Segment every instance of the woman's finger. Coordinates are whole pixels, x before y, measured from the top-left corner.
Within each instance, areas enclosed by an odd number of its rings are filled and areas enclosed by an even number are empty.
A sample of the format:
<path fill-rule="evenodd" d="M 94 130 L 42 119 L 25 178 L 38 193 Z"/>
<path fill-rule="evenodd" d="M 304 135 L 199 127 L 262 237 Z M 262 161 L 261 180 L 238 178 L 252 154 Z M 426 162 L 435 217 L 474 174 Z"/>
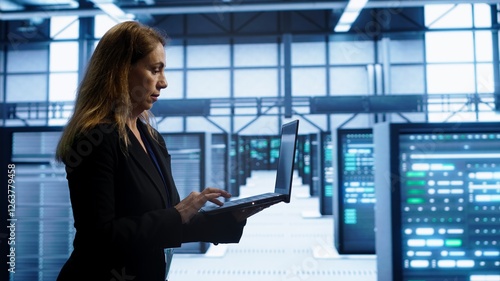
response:
<path fill-rule="evenodd" d="M 207 194 L 214 193 L 218 193 L 220 197 L 221 196 L 225 198 L 230 198 L 231 196 L 231 194 L 224 190 L 218 188 L 210 187 L 206 187 L 202 192 L 202 193 Z"/>

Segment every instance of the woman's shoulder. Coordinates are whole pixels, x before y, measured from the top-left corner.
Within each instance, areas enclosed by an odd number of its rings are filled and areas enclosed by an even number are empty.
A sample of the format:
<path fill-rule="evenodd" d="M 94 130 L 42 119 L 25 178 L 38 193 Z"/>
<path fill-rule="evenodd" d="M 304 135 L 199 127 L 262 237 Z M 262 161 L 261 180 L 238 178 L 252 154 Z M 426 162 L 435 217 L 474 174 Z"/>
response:
<path fill-rule="evenodd" d="M 90 127 L 77 135 L 76 141 L 87 141 L 91 143 L 95 146 L 99 145 L 104 142 L 111 141 L 119 138 L 118 129 L 116 125 L 112 123 L 106 122 L 102 122 Z"/>

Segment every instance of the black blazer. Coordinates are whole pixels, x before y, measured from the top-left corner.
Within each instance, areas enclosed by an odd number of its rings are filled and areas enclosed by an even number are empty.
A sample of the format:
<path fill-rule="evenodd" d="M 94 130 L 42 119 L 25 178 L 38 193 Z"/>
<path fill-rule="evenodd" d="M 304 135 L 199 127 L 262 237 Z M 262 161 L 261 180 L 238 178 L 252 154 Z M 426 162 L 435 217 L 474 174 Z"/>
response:
<path fill-rule="evenodd" d="M 168 206 L 175 206 L 180 200 L 172 175 L 170 156 L 163 139 L 156 131 L 158 142 L 148 134 L 146 136 L 158 160 L 167 184 L 169 195 L 157 169 L 132 132 L 128 129 L 128 136 L 131 142 L 127 149 L 119 137 L 116 127 L 109 124 L 101 124 L 84 136 L 77 139 L 71 149 L 70 156 L 65 162 L 76 233 L 73 244 L 74 250 L 59 274 L 58 281 L 69 280 L 114 280 L 155 281 L 165 280 L 165 265 L 164 248 L 180 247 L 183 242 L 202 241 L 216 243 L 236 243 L 240 240 L 245 222 L 239 223 L 229 214 L 210 216 L 199 213 L 187 224 L 182 224 L 180 215 L 176 209 Z M 146 125 L 138 121 L 139 130 L 146 132 Z"/>

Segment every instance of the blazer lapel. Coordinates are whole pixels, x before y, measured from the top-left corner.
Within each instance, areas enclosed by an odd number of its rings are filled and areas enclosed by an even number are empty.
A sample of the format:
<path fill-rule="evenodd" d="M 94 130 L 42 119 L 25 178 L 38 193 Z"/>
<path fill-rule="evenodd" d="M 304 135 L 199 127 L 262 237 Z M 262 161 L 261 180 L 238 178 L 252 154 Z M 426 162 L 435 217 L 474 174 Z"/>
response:
<path fill-rule="evenodd" d="M 153 183 L 154 187 L 159 193 L 163 201 L 165 208 L 167 205 L 167 196 L 165 188 L 162 180 L 152 160 L 148 154 L 144 150 L 139 142 L 133 133 L 128 129 L 128 134 L 131 144 L 128 149 L 129 155 L 137 164 L 138 167 L 150 178 Z"/>
<path fill-rule="evenodd" d="M 156 156 L 162 170 L 163 175 L 164 175 L 168 190 L 169 190 L 169 196 L 171 201 L 171 205 L 175 205 L 179 201 L 179 197 L 172 174 L 171 169 L 171 156 L 166 149 L 166 148 L 159 144 L 157 140 L 153 140 L 148 134 L 148 138 L 150 138 L 150 143 L 152 144 L 152 148 Z M 158 137 L 162 137 L 160 134 Z"/>
<path fill-rule="evenodd" d="M 165 147 L 161 146 L 158 142 L 159 141 L 152 138 L 149 133 L 144 134 L 151 145 L 151 147 L 159 163 L 160 168 L 166 182 L 169 194 L 170 202 L 169 202 L 171 206 L 175 205 L 179 201 L 179 197 L 177 192 L 171 171 L 171 159 L 169 154 Z M 147 132 L 146 125 L 141 122 L 138 122 L 138 126 L 140 126 L 143 132 Z M 159 135 L 157 136 L 160 138 L 163 136 Z"/>

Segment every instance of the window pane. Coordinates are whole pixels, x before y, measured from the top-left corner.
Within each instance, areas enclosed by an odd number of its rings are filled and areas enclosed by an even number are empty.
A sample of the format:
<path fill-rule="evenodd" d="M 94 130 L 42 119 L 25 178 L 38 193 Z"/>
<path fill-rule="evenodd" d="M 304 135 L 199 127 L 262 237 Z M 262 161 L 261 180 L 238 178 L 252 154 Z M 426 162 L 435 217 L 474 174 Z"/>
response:
<path fill-rule="evenodd" d="M 311 43 L 292 43 L 291 60 L 293 65 L 326 65 L 326 54 L 325 43 L 321 42 L 313 42 Z"/>
<path fill-rule="evenodd" d="M 478 4 L 474 4 L 474 26 L 477 27 L 484 27 L 488 28 L 491 27 L 491 9 L 489 5 L 487 4 L 482 3 Z"/>
<path fill-rule="evenodd" d="M 6 81 L 7 85 L 7 93 L 6 102 L 43 101 L 47 101 L 47 75 L 8 75 Z M 37 87 L 33 87 L 34 84 Z"/>
<path fill-rule="evenodd" d="M 166 66 L 167 70 L 170 68 L 183 68 L 184 66 L 183 59 L 184 61 L 184 50 L 183 46 L 175 46 L 167 45 L 165 49 L 166 59 Z"/>
<path fill-rule="evenodd" d="M 79 48 L 78 47 L 78 42 L 61 42 L 57 43 L 50 43 L 50 71 L 78 71 L 78 59 L 79 57 L 78 52 Z"/>
<path fill-rule="evenodd" d="M 4 100 L 4 75 L 0 75 L 0 102 L 3 102 Z"/>
<path fill-rule="evenodd" d="M 202 45 L 200 46 L 187 46 L 187 67 L 229 67 L 229 45 Z"/>
<path fill-rule="evenodd" d="M 472 9 L 470 4 L 445 4 L 441 5 L 428 5 L 424 6 L 425 22 L 425 26 L 429 28 L 468 28 L 472 27 Z"/>
<path fill-rule="evenodd" d="M 474 64 L 444 64 L 440 65 L 427 65 L 427 85 L 429 94 L 458 93 L 475 93 L 474 68 Z"/>
<path fill-rule="evenodd" d="M 276 69 L 257 69 L 255 70 L 234 70 L 234 97 L 278 97 L 278 73 Z"/>
<path fill-rule="evenodd" d="M 184 130 L 184 118 L 182 117 L 168 117 L 168 122 L 162 122 L 158 123 L 158 130 L 163 133 L 164 132 L 183 132 Z"/>
<path fill-rule="evenodd" d="M 426 35 L 426 48 L 427 62 L 472 62 L 474 58 L 473 53 L 473 39 L 472 32 L 428 32 Z"/>
<path fill-rule="evenodd" d="M 165 75 L 168 83 L 168 87 L 166 89 L 162 89 L 160 93 L 160 99 L 179 99 L 183 98 L 184 91 L 183 86 L 183 71 L 166 70 Z"/>
<path fill-rule="evenodd" d="M 117 24 L 116 21 L 107 15 L 96 15 L 94 19 L 95 24 L 94 29 L 94 34 L 95 38 L 100 38 L 112 27 Z"/>
<path fill-rule="evenodd" d="M 198 131 L 202 131 L 208 133 L 219 133 L 220 129 L 203 117 L 188 117 L 187 119 L 186 126 L 188 131 L 194 131 L 194 132 Z M 213 174 L 209 177 L 213 177 L 214 175 Z"/>
<path fill-rule="evenodd" d="M 476 60 L 480 62 L 491 62 L 493 59 L 492 54 L 493 56 L 492 41 L 492 33 L 489 31 L 477 31 L 479 32 L 475 32 L 476 48 Z"/>
<path fill-rule="evenodd" d="M 45 48 L 41 50 L 12 50 L 7 52 L 7 72 L 11 73 L 28 72 L 46 72 L 48 68 L 48 52 Z"/>
<path fill-rule="evenodd" d="M 296 68 L 292 69 L 292 95 L 297 96 L 322 96 L 326 95 L 326 71 L 324 67 L 316 67 L 314 68 Z"/>
<path fill-rule="evenodd" d="M 494 93 L 494 87 L 493 64 L 489 63 L 486 63 L 482 64 L 477 64 L 477 92 L 480 93 Z"/>
<path fill-rule="evenodd" d="M 277 44 L 237 44 L 233 46 L 234 50 L 234 66 L 238 67 L 255 66 L 277 66 Z"/>
<path fill-rule="evenodd" d="M 77 16 L 54 16 L 56 17 L 51 17 L 50 22 L 51 27 L 50 28 L 50 37 L 53 39 L 77 39 L 79 36 L 79 22 Z"/>
<path fill-rule="evenodd" d="M 49 101 L 74 101 L 76 96 L 78 77 L 77 73 L 59 73 L 55 74 L 50 74 L 49 81 Z"/>
<path fill-rule="evenodd" d="M 5 54 L 3 50 L 0 50 L 0 73 L 4 72 L 4 56 Z"/>
<path fill-rule="evenodd" d="M 489 111 L 479 112 L 479 116 L 478 121 L 489 122 L 498 121 L 496 122 L 500 121 L 500 114 L 499 114 L 496 112 L 495 112 L 488 110 Z"/>
<path fill-rule="evenodd" d="M 422 40 L 390 40 L 390 63 L 422 63 L 424 60 L 424 52 L 423 48 L 424 44 Z"/>
<path fill-rule="evenodd" d="M 429 122 L 458 122 L 456 123 L 465 122 L 471 122 L 476 121 L 476 118 L 475 113 L 471 112 L 460 112 L 456 114 L 452 115 L 452 113 L 448 112 L 445 112 L 441 113 L 429 113 Z M 458 108 L 455 110 L 459 110 Z"/>
<path fill-rule="evenodd" d="M 226 98 L 229 97 L 229 70 L 192 70 L 187 72 L 187 98 L 215 98 L 222 97 Z"/>
<path fill-rule="evenodd" d="M 355 41 L 351 42 L 329 42 L 330 64 L 369 64 L 374 63 L 374 46 L 373 42 L 369 41 Z"/>
<path fill-rule="evenodd" d="M 332 67 L 330 71 L 330 94 L 333 95 L 350 95 L 348 94 L 356 95 L 360 94 L 364 95 L 368 94 L 368 81 L 367 72 L 365 67 Z"/>
<path fill-rule="evenodd" d="M 391 66 L 390 73 L 391 88 L 390 91 L 393 94 L 423 94 L 425 91 L 424 84 L 424 70 L 423 66 Z"/>

